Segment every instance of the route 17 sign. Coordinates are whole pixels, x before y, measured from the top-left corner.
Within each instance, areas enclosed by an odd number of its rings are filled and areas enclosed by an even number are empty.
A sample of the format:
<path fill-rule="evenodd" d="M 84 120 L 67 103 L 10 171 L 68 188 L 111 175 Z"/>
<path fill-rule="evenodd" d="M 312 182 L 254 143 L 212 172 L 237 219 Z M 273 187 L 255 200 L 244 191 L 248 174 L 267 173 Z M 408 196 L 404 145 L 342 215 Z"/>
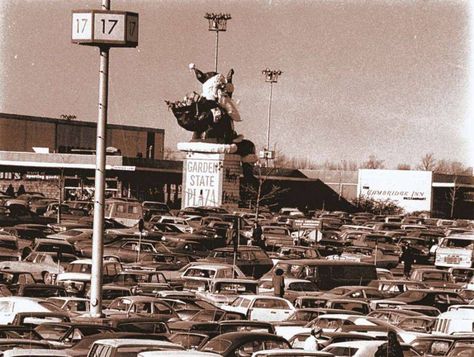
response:
<path fill-rule="evenodd" d="M 121 11 L 87 10 L 74 10 L 72 13 L 72 42 L 78 44 L 96 46 L 123 47 L 136 47 L 138 44 L 138 22 L 139 18 L 137 13 Z"/>

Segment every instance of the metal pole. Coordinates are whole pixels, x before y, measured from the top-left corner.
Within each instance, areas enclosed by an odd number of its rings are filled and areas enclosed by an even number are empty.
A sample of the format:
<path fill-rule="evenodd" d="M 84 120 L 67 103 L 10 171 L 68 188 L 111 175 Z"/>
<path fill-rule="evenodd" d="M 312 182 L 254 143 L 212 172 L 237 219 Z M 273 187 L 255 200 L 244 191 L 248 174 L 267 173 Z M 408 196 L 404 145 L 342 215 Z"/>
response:
<path fill-rule="evenodd" d="M 91 306 L 90 313 L 91 317 L 102 317 L 102 279 L 103 257 L 103 240 L 105 189 L 105 173 L 106 157 L 105 152 L 108 97 L 109 47 L 100 47 L 99 92 L 99 104 L 97 128 L 96 149 L 95 191 L 94 210 L 92 253 L 91 288 L 90 302 Z M 110 10 L 110 0 L 102 0 L 102 10 Z"/>
<path fill-rule="evenodd" d="M 215 71 L 217 74 L 218 70 L 218 56 L 219 38 L 219 32 L 220 31 L 216 30 L 216 37 L 215 54 Z"/>
<path fill-rule="evenodd" d="M 64 169 L 62 168 L 60 169 L 59 186 L 59 202 L 57 216 L 57 223 L 60 224 L 61 222 L 62 217 L 61 216 L 61 207 L 63 203 L 63 199 L 64 181 Z"/>
<path fill-rule="evenodd" d="M 266 150 L 269 151 L 270 149 L 270 133 L 271 113 L 272 97 L 273 85 L 273 81 L 271 81 L 270 84 L 270 90 L 269 103 L 268 114 L 267 133 L 267 145 Z M 268 153 L 266 156 L 266 167 L 270 166 L 269 165 L 269 162 Z"/>

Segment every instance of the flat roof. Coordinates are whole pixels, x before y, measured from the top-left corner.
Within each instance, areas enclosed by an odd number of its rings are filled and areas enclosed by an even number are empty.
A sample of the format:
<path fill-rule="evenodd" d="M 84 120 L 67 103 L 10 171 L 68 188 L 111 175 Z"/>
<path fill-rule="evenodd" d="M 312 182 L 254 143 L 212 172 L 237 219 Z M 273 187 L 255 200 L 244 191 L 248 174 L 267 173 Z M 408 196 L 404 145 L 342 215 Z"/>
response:
<path fill-rule="evenodd" d="M 98 123 L 94 122 L 84 121 L 75 119 L 71 120 L 56 118 L 22 115 L 6 113 L 0 113 L 0 119 L 6 119 L 27 121 L 38 122 L 76 126 L 96 127 Z M 113 124 L 107 123 L 107 129 L 122 129 L 134 131 L 151 131 L 157 133 L 164 133 L 164 129 L 136 126 Z"/>

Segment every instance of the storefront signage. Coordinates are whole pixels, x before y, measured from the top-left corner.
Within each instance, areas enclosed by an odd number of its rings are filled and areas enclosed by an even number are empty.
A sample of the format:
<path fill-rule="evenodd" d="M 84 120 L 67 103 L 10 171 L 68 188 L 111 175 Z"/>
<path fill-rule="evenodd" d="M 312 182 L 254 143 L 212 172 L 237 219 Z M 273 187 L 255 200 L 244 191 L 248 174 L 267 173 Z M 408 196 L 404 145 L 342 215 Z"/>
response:
<path fill-rule="evenodd" d="M 432 172 L 428 171 L 389 170 L 374 170 L 364 169 L 359 171 L 358 196 L 361 198 L 383 201 L 389 200 L 401 207 L 407 212 L 422 211 L 431 211 Z"/>

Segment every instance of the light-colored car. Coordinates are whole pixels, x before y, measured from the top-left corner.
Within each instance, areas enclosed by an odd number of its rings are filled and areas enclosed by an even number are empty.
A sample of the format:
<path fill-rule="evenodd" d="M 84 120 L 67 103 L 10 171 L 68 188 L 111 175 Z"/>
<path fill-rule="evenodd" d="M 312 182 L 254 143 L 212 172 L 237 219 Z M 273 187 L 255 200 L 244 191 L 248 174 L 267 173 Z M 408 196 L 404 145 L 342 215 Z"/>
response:
<path fill-rule="evenodd" d="M 172 354 L 173 357 L 219 357 L 222 355 L 208 352 L 190 351 L 173 351 Z M 150 351 L 146 352 L 143 352 L 139 353 L 137 357 L 170 357 L 170 351 Z"/>
<path fill-rule="evenodd" d="M 171 319 L 179 319 L 178 315 L 172 307 L 159 298 L 148 296 L 126 296 L 124 297 L 119 297 L 113 300 L 103 312 L 107 317 L 114 316 L 138 317 L 142 316 L 151 317 L 158 317 L 165 321 Z"/>
<path fill-rule="evenodd" d="M 52 303 L 65 312 L 80 315 L 89 313 L 90 309 L 90 303 L 89 299 L 85 298 L 75 297 L 52 297 L 45 300 Z"/>
<path fill-rule="evenodd" d="M 323 349 L 324 352 L 329 352 L 336 356 L 368 357 L 374 357 L 377 349 L 383 344 L 387 341 L 373 340 L 371 341 L 351 341 L 335 343 L 332 344 Z M 405 356 L 409 356 L 413 357 L 418 356 L 422 356 L 414 348 L 408 345 L 402 344 L 403 354 Z"/>
<path fill-rule="evenodd" d="M 171 355 L 169 351 L 182 351 L 183 347 L 177 344 L 165 341 L 141 339 L 122 339 L 118 338 L 116 339 L 104 339 L 95 341 L 91 347 L 87 356 L 92 357 L 100 356 L 103 357 L 126 356 L 138 355 L 138 353 L 146 351 L 167 351 Z"/>
<path fill-rule="evenodd" d="M 332 353 L 319 351 L 310 351 L 299 349 L 273 349 L 269 350 L 265 350 L 252 353 L 252 357 L 291 357 L 295 356 L 306 357 L 331 357 L 335 356 Z"/>
<path fill-rule="evenodd" d="M 282 321 L 287 319 L 295 310 L 293 304 L 289 301 L 283 298 L 263 295 L 239 295 L 234 302 L 229 305 L 221 305 L 221 308 L 230 312 L 236 312 L 247 316 L 249 320 L 262 321 Z"/>
<path fill-rule="evenodd" d="M 234 278 L 245 279 L 246 277 L 244 273 L 236 266 L 224 263 L 195 263 L 197 264 L 192 264 L 184 270 L 180 277 L 183 281 L 184 285 L 184 289 L 191 290 L 197 290 L 206 291 L 215 279 L 224 279 L 222 278 L 230 279 Z"/>
<path fill-rule="evenodd" d="M 191 233 L 193 232 L 193 228 L 185 218 L 173 216 L 161 216 L 157 221 L 157 223 L 167 223 L 175 225 L 176 227 L 184 233 Z"/>
<path fill-rule="evenodd" d="M 53 306 L 43 301 L 38 300 L 33 298 L 14 296 L 7 297 L 0 297 L 0 324 L 5 325 L 11 323 L 14 319 L 16 314 L 22 312 L 56 312 L 60 310 L 55 308 L 53 304 Z"/>
<path fill-rule="evenodd" d="M 26 271 L 30 272 L 37 281 L 43 281 L 46 283 L 51 283 L 53 276 L 58 274 L 64 272 L 64 268 L 61 265 L 54 261 L 53 257 L 50 254 L 37 252 L 33 252 L 26 257 L 23 261 L 8 261 L 0 262 L 0 270 L 22 271 Z"/>
<path fill-rule="evenodd" d="M 197 297 L 212 304 L 217 307 L 219 307 L 224 304 L 231 304 L 236 299 L 237 295 L 250 294 L 256 294 L 258 290 L 258 283 L 256 280 L 244 279 L 214 279 L 211 283 L 209 290 L 204 292 L 200 291 L 195 292 Z"/>
<path fill-rule="evenodd" d="M 92 259 L 79 259 L 72 262 L 67 266 L 66 271 L 58 275 L 56 279 L 56 283 L 64 287 L 70 294 L 81 294 L 85 293 L 86 286 L 91 280 Z M 123 271 L 121 263 L 111 259 L 103 261 L 103 283 L 106 284 L 112 282 L 114 278 Z"/>
<path fill-rule="evenodd" d="M 3 352 L 3 357 L 21 357 L 25 356 L 30 357 L 38 357 L 42 356 L 51 357 L 67 357 L 71 356 L 65 351 L 60 350 L 44 349 L 29 349 L 16 348 L 8 350 Z"/>
<path fill-rule="evenodd" d="M 285 286 L 284 289 L 284 297 L 290 301 L 294 303 L 297 297 L 302 296 L 317 296 L 323 293 L 318 289 L 316 284 L 308 280 L 303 279 L 291 278 L 286 278 L 284 281 Z M 272 296 L 274 293 L 273 283 L 270 278 L 266 278 L 259 281 L 259 294 Z"/>
<path fill-rule="evenodd" d="M 60 232 L 53 234 L 47 236 L 48 239 L 53 239 L 64 240 L 70 243 L 70 244 L 74 244 L 76 242 L 81 240 L 85 240 L 89 241 L 91 238 L 93 233 L 93 229 L 91 228 L 73 228 L 75 229 L 70 229 L 63 232 Z"/>

